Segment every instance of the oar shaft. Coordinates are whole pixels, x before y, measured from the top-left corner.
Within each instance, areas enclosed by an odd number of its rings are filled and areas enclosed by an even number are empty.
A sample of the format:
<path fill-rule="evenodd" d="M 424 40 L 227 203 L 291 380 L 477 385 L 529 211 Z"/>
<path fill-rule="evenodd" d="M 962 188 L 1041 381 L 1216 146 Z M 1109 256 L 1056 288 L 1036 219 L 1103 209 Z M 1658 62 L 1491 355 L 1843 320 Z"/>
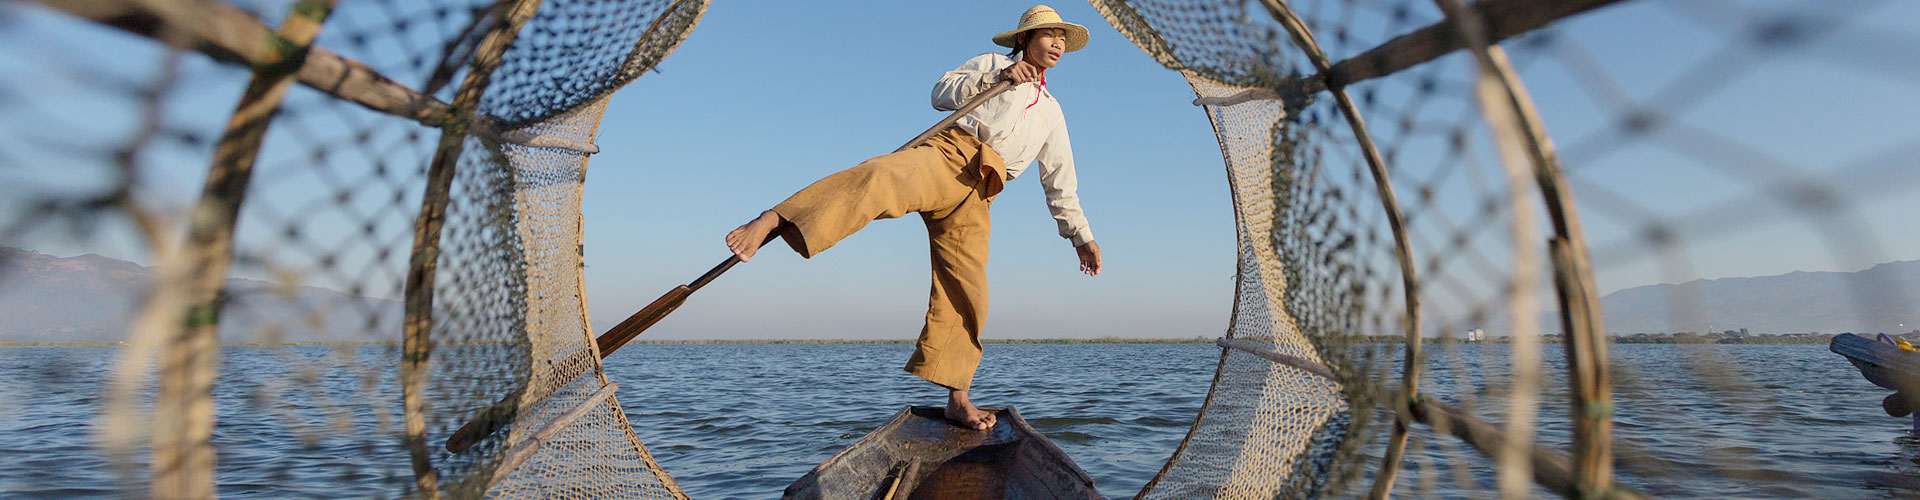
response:
<path fill-rule="evenodd" d="M 1009 80 L 1002 80 L 971 98 L 967 102 L 950 114 L 894 151 L 897 152 L 918 146 L 952 125 L 960 118 L 994 97 L 1012 88 L 1014 83 Z"/>
<path fill-rule="evenodd" d="M 736 256 L 730 256 L 729 258 L 709 270 L 698 278 L 686 285 L 690 291 L 697 291 L 742 261 Z M 762 248 L 779 237 L 779 233 L 777 229 L 768 234 L 759 245 Z"/>

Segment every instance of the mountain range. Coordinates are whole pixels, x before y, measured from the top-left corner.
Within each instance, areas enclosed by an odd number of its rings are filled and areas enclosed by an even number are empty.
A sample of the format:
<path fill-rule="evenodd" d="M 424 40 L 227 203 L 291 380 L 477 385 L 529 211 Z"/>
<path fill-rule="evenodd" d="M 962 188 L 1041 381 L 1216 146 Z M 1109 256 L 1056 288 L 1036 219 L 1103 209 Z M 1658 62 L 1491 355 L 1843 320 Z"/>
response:
<path fill-rule="evenodd" d="M 17 248 L 0 247 L 0 341 L 117 341 L 126 339 L 128 327 L 153 279 L 154 269 L 134 263 L 93 254 L 60 257 Z M 222 310 L 220 336 L 223 342 L 285 341 L 289 342 L 397 340 L 403 307 L 397 300 L 359 296 L 315 286 L 284 286 L 271 282 L 233 277 L 227 281 L 229 298 Z"/>
<path fill-rule="evenodd" d="M 1697 332 L 1748 329 L 1751 333 L 1864 332 L 1903 333 L 1920 328 L 1920 260 L 1882 263 L 1857 272 L 1794 272 L 1770 276 L 1705 279 L 1676 284 L 1660 284 L 1623 289 L 1602 296 L 1606 328 L 1611 334 Z M 1550 330 L 1558 330 L 1558 318 L 1542 323 Z"/>

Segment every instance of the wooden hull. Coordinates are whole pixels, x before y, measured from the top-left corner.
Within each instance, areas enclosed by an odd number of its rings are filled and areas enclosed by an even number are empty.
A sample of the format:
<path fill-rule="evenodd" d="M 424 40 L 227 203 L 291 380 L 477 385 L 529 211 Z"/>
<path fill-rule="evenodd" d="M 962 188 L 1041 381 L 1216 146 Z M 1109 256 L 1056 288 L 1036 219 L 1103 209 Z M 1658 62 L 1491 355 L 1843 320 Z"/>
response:
<path fill-rule="evenodd" d="M 901 410 L 892 420 L 839 452 L 785 489 L 784 499 L 959 499 L 998 498 L 1015 499 L 1100 498 L 1091 478 L 1054 445 L 1025 422 L 1013 408 L 995 410 L 998 422 L 989 432 L 960 428 L 943 418 L 941 408 L 916 406 Z"/>

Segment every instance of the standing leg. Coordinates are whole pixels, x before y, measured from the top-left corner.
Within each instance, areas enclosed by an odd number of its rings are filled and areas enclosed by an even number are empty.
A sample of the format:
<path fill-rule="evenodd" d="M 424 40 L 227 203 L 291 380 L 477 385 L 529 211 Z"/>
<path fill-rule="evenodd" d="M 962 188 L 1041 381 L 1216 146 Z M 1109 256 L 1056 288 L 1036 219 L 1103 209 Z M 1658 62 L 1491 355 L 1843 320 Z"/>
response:
<path fill-rule="evenodd" d="M 918 341 L 916 351 L 904 367 L 906 371 L 949 389 L 948 418 L 977 429 L 989 429 L 994 422 L 993 414 L 979 410 L 968 400 L 967 393 L 982 356 L 980 337 L 988 312 L 988 290 L 986 268 L 988 258 L 991 202 L 976 192 L 948 211 L 921 213 L 928 227 L 932 268 L 932 283 L 926 322 Z"/>

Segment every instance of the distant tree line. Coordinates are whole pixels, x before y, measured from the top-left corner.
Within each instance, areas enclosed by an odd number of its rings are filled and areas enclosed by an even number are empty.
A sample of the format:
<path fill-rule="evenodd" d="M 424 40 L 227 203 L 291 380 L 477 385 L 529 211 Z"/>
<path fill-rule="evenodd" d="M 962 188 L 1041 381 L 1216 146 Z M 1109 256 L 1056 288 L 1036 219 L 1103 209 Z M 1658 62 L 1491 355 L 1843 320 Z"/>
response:
<path fill-rule="evenodd" d="M 1855 332 L 1826 333 L 1822 332 L 1755 334 L 1743 328 L 1738 330 L 1727 330 L 1716 332 L 1647 332 L 1609 336 L 1617 344 L 1829 344 L 1835 336 L 1845 333 L 1851 333 L 1871 337 L 1885 332 L 1864 333 Z M 1510 336 L 1490 336 L 1480 342 L 1469 342 L 1457 336 L 1423 338 L 1423 343 L 1485 343 L 1502 344 L 1510 342 Z M 1405 343 L 1405 337 L 1396 335 L 1368 335 L 1361 338 L 1360 343 L 1391 344 Z M 1543 343 L 1564 343 L 1564 337 L 1558 333 L 1541 334 L 1538 339 Z M 1912 331 L 1891 335 L 1920 342 L 1920 328 Z"/>

